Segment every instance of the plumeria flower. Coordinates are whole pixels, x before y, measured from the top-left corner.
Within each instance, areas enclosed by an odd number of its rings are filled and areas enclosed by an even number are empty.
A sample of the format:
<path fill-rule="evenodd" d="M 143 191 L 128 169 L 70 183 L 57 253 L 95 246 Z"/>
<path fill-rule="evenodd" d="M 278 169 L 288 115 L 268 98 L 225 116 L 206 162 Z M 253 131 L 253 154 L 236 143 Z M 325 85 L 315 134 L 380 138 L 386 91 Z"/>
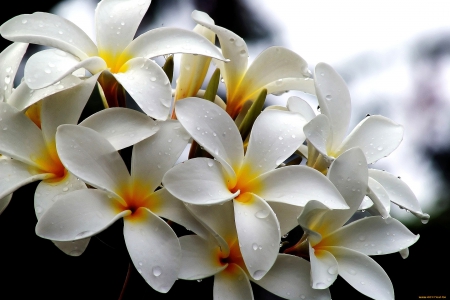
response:
<path fill-rule="evenodd" d="M 76 191 L 60 196 L 57 202 L 42 216 L 36 227 L 36 233 L 41 237 L 61 241 L 77 240 L 92 236 L 104 230 L 117 220 L 123 218 L 125 243 L 136 269 L 155 290 L 166 294 L 177 278 L 180 266 L 181 252 L 177 236 L 167 223 L 161 217 L 171 220 L 187 227 L 200 235 L 205 231 L 186 209 L 183 203 L 169 194 L 165 188 L 157 189 L 165 172 L 174 164 L 187 144 L 190 137 L 176 120 L 158 123 L 160 128 L 157 133 L 134 146 L 131 164 L 131 175 L 118 152 L 101 134 L 87 127 L 72 125 L 62 125 L 57 130 L 57 149 L 62 162 L 66 168 L 79 178 L 96 189 L 88 189 Z"/>
<path fill-rule="evenodd" d="M 329 289 L 321 290 L 312 289 L 309 283 L 310 265 L 306 260 L 299 257 L 283 254 L 278 254 L 272 267 L 262 279 L 254 281 L 243 260 L 235 226 L 233 206 L 230 201 L 221 205 L 204 206 L 194 205 L 187 205 L 188 209 L 195 215 L 205 216 L 201 219 L 211 234 L 206 238 L 195 235 L 187 235 L 180 238 L 182 257 L 179 278 L 189 280 L 198 280 L 214 275 L 214 287 L 213 291 L 214 299 L 253 299 L 253 295 L 250 280 L 271 292 L 285 299 L 330 299 Z M 253 251 L 261 251 L 257 249 Z"/>
<path fill-rule="evenodd" d="M 214 158 L 194 158 L 177 165 L 166 173 L 163 179 L 164 187 L 176 197 L 187 203 L 202 205 L 220 204 L 233 199 L 237 235 L 242 246 L 241 250 L 245 264 L 252 277 L 257 280 L 263 277 L 276 260 L 279 248 L 280 234 L 279 221 L 285 219 L 286 211 L 298 212 L 309 200 L 315 199 L 334 209 L 344 209 L 348 207 L 335 187 L 320 173 L 308 167 L 296 166 L 275 169 L 293 153 L 304 140 L 301 123 L 302 119 L 298 114 L 280 111 L 269 111 L 261 113 L 254 123 L 245 157 L 242 139 L 232 118 L 221 108 L 215 104 L 199 98 L 188 98 L 176 104 L 176 113 L 180 122 L 198 144 Z M 279 207 L 278 219 L 273 211 Z M 276 203 L 273 208 L 266 201 Z"/>
<path fill-rule="evenodd" d="M 198 23 L 213 31 L 217 36 L 220 42 L 221 49 L 224 57 L 230 59 L 230 62 L 224 64 L 219 61 L 215 61 L 220 70 L 226 85 L 227 113 L 235 119 L 244 104 L 247 100 L 255 100 L 263 88 L 267 89 L 268 94 L 283 92 L 289 90 L 298 90 L 310 93 L 314 93 L 314 87 L 306 61 L 294 52 L 282 47 L 272 47 L 265 50 L 254 60 L 252 64 L 248 67 L 248 49 L 244 40 L 234 33 L 225 28 L 215 25 L 211 18 L 205 13 L 195 10 L 192 14 L 193 19 Z"/>
<path fill-rule="evenodd" d="M 191 31 L 177 28 L 161 28 L 149 31 L 133 39 L 139 25 L 152 0 L 102 0 L 97 7 L 95 15 L 97 45 L 78 27 L 68 20 L 52 14 L 37 12 L 33 14 L 15 16 L 0 27 L 0 34 L 5 38 L 13 41 L 33 43 L 56 48 L 38 52 L 29 59 L 25 67 L 25 81 L 31 89 L 39 89 L 53 84 L 78 69 L 83 68 L 87 70 L 92 74 L 102 73 L 99 80 L 108 101 L 112 101 L 118 97 L 118 82 L 125 88 L 143 111 L 154 118 L 164 120 L 168 117 L 172 101 L 169 81 L 163 70 L 149 58 L 172 53 L 186 53 L 203 55 L 212 57 L 216 59 L 224 59 L 219 50 L 210 42 L 206 38 Z"/>
<path fill-rule="evenodd" d="M 367 160 L 367 164 L 371 164 L 388 155 L 398 147 L 403 137 L 403 127 L 389 119 L 379 115 L 368 116 L 363 120 L 345 137 L 350 120 L 351 108 L 350 94 L 344 81 L 329 65 L 321 63 L 316 66 L 315 75 L 316 92 L 321 111 L 319 115 L 313 118 L 304 128 L 308 144 L 308 151 L 302 151 L 308 158 L 307 165 L 326 173 L 331 162 L 349 149 L 356 147 L 362 148 Z M 384 217 L 389 217 L 390 205 L 391 201 L 396 204 L 407 209 L 426 222 L 429 218 L 428 214 L 423 213 L 415 196 L 406 185 L 391 174 L 372 169 L 369 173 L 369 187 L 367 195 L 371 200 L 376 212 Z M 299 112 L 308 120 L 314 115 L 301 101 L 291 101 L 289 108 L 292 111 Z"/>
<path fill-rule="evenodd" d="M 299 243 L 286 252 L 309 257 L 311 265 L 311 283 L 313 288 L 324 289 L 330 286 L 339 275 L 357 290 L 367 296 L 376 299 L 394 299 L 394 293 L 392 283 L 384 271 L 369 255 L 387 254 L 397 252 L 410 246 L 416 242 L 419 236 L 412 234 L 405 226 L 395 219 L 377 216 L 360 219 L 343 226 L 357 210 L 364 196 L 367 185 L 368 175 L 364 153 L 358 148 L 352 148 L 342 154 L 333 162 L 327 175 L 330 180 L 334 183 L 349 205 L 350 210 L 331 211 L 322 204 L 316 201 L 309 201 L 298 218 L 298 222 L 306 233 Z"/>

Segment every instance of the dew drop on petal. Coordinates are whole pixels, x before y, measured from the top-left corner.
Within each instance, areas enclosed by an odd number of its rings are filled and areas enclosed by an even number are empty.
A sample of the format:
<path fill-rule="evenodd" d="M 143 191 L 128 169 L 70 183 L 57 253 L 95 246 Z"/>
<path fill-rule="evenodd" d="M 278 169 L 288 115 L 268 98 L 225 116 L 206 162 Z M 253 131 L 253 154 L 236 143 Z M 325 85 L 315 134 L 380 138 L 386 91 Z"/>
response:
<path fill-rule="evenodd" d="M 332 100 L 332 96 L 328 94 L 328 95 L 325 96 L 325 99 L 329 101 Z"/>
<path fill-rule="evenodd" d="M 269 215 L 269 211 L 265 209 L 264 209 L 257 211 L 255 214 L 256 217 L 260 219 L 267 218 Z"/>
<path fill-rule="evenodd" d="M 337 274 L 338 270 L 337 266 L 332 266 L 328 268 L 328 273 L 332 275 L 333 275 Z"/>
<path fill-rule="evenodd" d="M 266 273 L 267 272 L 262 270 L 258 270 L 253 273 L 253 278 L 257 280 L 261 279 Z"/>
<path fill-rule="evenodd" d="M 367 238 L 363 235 L 362 235 L 357 238 L 361 241 L 363 241 Z"/>
<path fill-rule="evenodd" d="M 348 269 L 347 272 L 352 275 L 356 275 L 358 273 L 353 269 Z"/>
<path fill-rule="evenodd" d="M 161 275 L 162 274 L 162 270 L 159 266 L 155 266 L 154 268 L 153 266 L 152 272 L 155 277 L 157 277 Z"/>
<path fill-rule="evenodd" d="M 252 246 L 253 250 L 257 251 L 256 250 L 258 249 L 258 245 L 255 243 L 253 243 Z"/>

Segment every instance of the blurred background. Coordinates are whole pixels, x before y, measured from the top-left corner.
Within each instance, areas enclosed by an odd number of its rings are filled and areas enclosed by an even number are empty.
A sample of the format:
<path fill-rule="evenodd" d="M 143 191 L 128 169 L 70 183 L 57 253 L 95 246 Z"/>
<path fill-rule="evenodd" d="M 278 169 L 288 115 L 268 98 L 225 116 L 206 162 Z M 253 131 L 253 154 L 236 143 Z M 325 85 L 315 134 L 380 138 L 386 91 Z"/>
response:
<path fill-rule="evenodd" d="M 397 254 L 373 257 L 384 269 L 393 283 L 397 299 L 417 299 L 421 296 L 450 296 L 447 271 L 450 266 L 450 259 L 446 254 L 445 241 L 450 237 L 450 184 L 450 1 L 441 0 L 415 1 L 375 1 L 227 0 L 153 0 L 151 5 L 136 35 L 154 28 L 171 26 L 192 29 L 195 25 L 189 14 L 195 9 L 207 12 L 217 24 L 235 32 L 247 41 L 251 61 L 268 46 L 284 46 L 301 55 L 308 62 L 312 73 L 317 62 L 325 62 L 333 66 L 347 83 L 352 97 L 352 119 L 350 130 L 368 114 L 381 114 L 404 126 L 405 134 L 401 146 L 388 157 L 370 167 L 384 169 L 402 178 L 415 193 L 425 212 L 431 215 L 429 223 L 425 225 L 405 211 L 392 206 L 392 215 L 402 221 L 412 232 L 421 236 L 417 243 L 411 247 L 409 257 L 404 260 Z M 0 245 L 2 289 L 2 299 L 22 298 L 31 291 L 36 298 L 55 299 L 118 299 L 127 271 L 129 258 L 123 242 L 122 224 L 118 223 L 92 240 L 85 253 L 79 257 L 66 256 L 48 241 L 39 238 L 33 233 L 36 222 L 33 206 L 34 183 L 16 191 L 10 205 L 0 217 Z M 63 1 L 34 1 L 21 5 L 13 5 L 0 11 L 1 24 L 16 15 L 41 11 L 57 14 L 70 20 L 83 29 L 95 41 L 94 11 L 98 0 L 67 0 Z M 180 293 L 194 299 L 212 299 L 212 278 L 191 282 L 179 280 L 166 296 L 152 290 L 136 271 L 132 273 L 124 299 L 174 299 Z M 356 291 L 339 277 L 330 289 L 333 299 L 369 299 Z M 303 93 L 294 91 L 278 96 L 268 96 L 267 104 L 284 104 L 291 95 L 301 96 L 316 108 L 317 100 Z M 255 299 L 281 299 L 254 285 Z M 31 45 L 26 53 L 27 57 L 43 48 Z M 11 43 L 2 39 L 0 50 Z M 222 85 L 218 91 L 223 97 L 225 91 Z M 175 64 L 179 63 L 179 56 L 175 54 Z M 19 73 L 16 79 L 18 83 L 23 73 Z M 19 281 L 22 288 L 16 288 Z"/>

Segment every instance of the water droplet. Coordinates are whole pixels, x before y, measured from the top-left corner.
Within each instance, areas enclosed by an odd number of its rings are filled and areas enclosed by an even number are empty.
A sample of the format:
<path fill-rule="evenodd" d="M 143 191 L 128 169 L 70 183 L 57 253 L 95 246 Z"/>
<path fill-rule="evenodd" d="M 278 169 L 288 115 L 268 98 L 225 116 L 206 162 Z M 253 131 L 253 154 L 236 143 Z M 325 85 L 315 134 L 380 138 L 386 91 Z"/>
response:
<path fill-rule="evenodd" d="M 322 73 L 319 75 L 323 76 L 326 74 Z"/>
<path fill-rule="evenodd" d="M 63 192 L 67 192 L 69 190 L 68 187 L 64 187 L 63 190 Z"/>
<path fill-rule="evenodd" d="M 363 235 L 362 235 L 357 238 L 361 241 L 363 241 L 367 238 Z"/>
<path fill-rule="evenodd" d="M 63 31 L 59 30 L 58 33 L 62 35 L 63 33 Z"/>
<path fill-rule="evenodd" d="M 315 288 L 318 289 L 324 289 L 328 286 L 326 284 L 322 282 L 319 282 L 315 284 Z"/>
<path fill-rule="evenodd" d="M 255 214 L 256 217 L 260 219 L 266 218 L 268 217 L 270 213 L 269 210 L 264 209 L 257 211 Z"/>
<path fill-rule="evenodd" d="M 282 84 L 283 80 L 281 79 L 277 79 L 279 80 L 276 80 L 275 84 L 278 86 L 280 86 Z"/>
<path fill-rule="evenodd" d="M 8 84 L 11 82 L 11 79 L 9 75 L 6 75 L 5 79 L 5 83 Z"/>
<path fill-rule="evenodd" d="M 142 271 L 140 268 L 139 268 L 137 269 L 138 273 L 140 273 L 141 275 Z"/>
<path fill-rule="evenodd" d="M 125 25 L 125 22 L 122 21 L 121 24 L 122 26 Z"/>
<path fill-rule="evenodd" d="M 246 56 L 246 51 L 247 50 L 243 49 L 240 51 L 240 55 L 242 56 Z"/>
<path fill-rule="evenodd" d="M 409 248 L 406 248 L 399 251 L 399 252 L 402 258 L 405 259 L 409 256 Z"/>
<path fill-rule="evenodd" d="M 158 266 L 156 266 L 152 268 L 152 272 L 155 277 L 157 277 L 161 275 L 162 273 L 162 269 Z"/>
<path fill-rule="evenodd" d="M 3 130 L 6 131 L 7 129 L 7 127 L 4 127 Z"/>
<path fill-rule="evenodd" d="M 139 262 L 139 266 L 142 266 L 144 264 L 141 262 Z"/>
<path fill-rule="evenodd" d="M 208 163 L 207 163 L 209 167 L 212 167 L 213 166 L 213 162 L 212 161 L 208 161 Z"/>
<path fill-rule="evenodd" d="M 152 77 L 149 79 L 153 82 L 156 81 L 156 77 Z"/>
<path fill-rule="evenodd" d="M 380 254 L 382 254 L 382 252 L 383 251 L 379 250 L 375 253 Z"/>
<path fill-rule="evenodd" d="M 376 149 L 380 151 L 383 150 L 383 146 L 382 148 L 381 146 Z"/>
<path fill-rule="evenodd" d="M 26 24 L 27 22 L 26 18 L 25 20 L 24 18 L 22 21 L 22 24 Z"/>
<path fill-rule="evenodd" d="M 255 243 L 253 243 L 252 246 L 253 250 L 257 251 L 256 250 L 258 249 L 258 245 Z"/>
<path fill-rule="evenodd" d="M 359 282 L 363 285 L 365 285 L 365 282 L 363 281 Z"/>
<path fill-rule="evenodd" d="M 329 101 L 332 100 L 332 96 L 328 94 L 328 95 L 325 96 L 325 99 Z"/>
<path fill-rule="evenodd" d="M 44 70 L 45 73 L 50 74 L 51 72 L 51 70 L 47 68 Z"/>
<path fill-rule="evenodd" d="M 253 273 L 253 278 L 257 280 L 261 279 L 266 273 L 267 272 L 262 270 L 258 270 Z"/>
<path fill-rule="evenodd" d="M 202 282 L 202 279 L 198 279 L 197 282 Z"/>
<path fill-rule="evenodd" d="M 337 274 L 338 270 L 338 267 L 336 266 L 332 266 L 328 268 L 328 273 L 332 275 L 333 275 Z"/>
<path fill-rule="evenodd" d="M 358 273 L 353 269 L 348 269 L 347 272 L 352 275 L 356 275 Z"/>
<path fill-rule="evenodd" d="M 43 209 L 39 206 L 36 206 L 35 210 L 37 214 L 38 214 L 42 213 Z"/>
<path fill-rule="evenodd" d="M 279 136 L 278 138 L 279 140 L 283 140 L 283 137 Z"/>

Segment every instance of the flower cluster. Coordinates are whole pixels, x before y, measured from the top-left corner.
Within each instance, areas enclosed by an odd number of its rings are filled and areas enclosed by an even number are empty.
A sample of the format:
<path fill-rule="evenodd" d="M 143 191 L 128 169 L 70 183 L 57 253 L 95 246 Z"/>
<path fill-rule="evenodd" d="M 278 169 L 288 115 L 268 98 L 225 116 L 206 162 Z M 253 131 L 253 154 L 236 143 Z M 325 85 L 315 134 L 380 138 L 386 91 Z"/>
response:
<path fill-rule="evenodd" d="M 249 65 L 247 44 L 240 36 L 216 24 L 207 14 L 195 10 L 191 16 L 198 24 L 192 31 L 178 28 L 160 28 L 149 31 L 133 39 L 139 25 L 150 4 L 150 0 L 101 0 L 96 9 L 96 43 L 71 22 L 55 15 L 40 12 L 14 17 L 0 26 L 1 36 L 13 42 L 0 55 L 0 213 L 6 208 L 15 190 L 33 181 L 40 181 L 34 196 L 34 206 L 37 219 L 36 234 L 51 241 L 69 256 L 80 256 L 86 249 L 91 238 L 121 218 L 123 222 L 125 243 L 134 266 L 152 288 L 162 293 L 168 292 L 177 279 L 194 280 L 214 276 L 214 299 L 253 299 L 250 281 L 285 299 L 331 299 L 329 288 L 339 275 L 362 294 L 375 299 L 394 299 L 394 290 L 388 275 L 370 256 L 400 252 L 406 259 L 409 247 L 419 239 L 390 214 L 391 202 L 410 211 L 425 223 L 428 219 L 410 188 L 393 174 L 367 167 L 397 149 L 403 137 L 403 127 L 382 115 L 367 116 L 346 136 L 350 122 L 351 100 L 345 82 L 332 67 L 324 63 L 317 64 L 312 76 L 305 59 L 284 47 L 272 47 L 265 50 Z M 290 96 L 286 106 L 263 106 L 267 95 L 280 93 L 295 90 L 316 95 L 320 111 L 318 115 L 304 99 Z M 13 81 L 29 42 L 49 47 L 31 56 L 26 63 L 23 81 L 14 89 Z M 80 116 L 94 88 L 99 90 L 105 108 L 79 122 Z M 303 232 L 301 239 L 280 249 L 281 237 L 300 225 Z M 180 72 L 172 91 L 173 53 L 181 53 Z M 126 147 L 132 147 L 131 166 L 127 167 L 120 153 Z M 205 90 L 200 90 L 212 63 L 217 67 Z M 173 229 L 174 222 L 190 230 L 190 234 L 178 236 Z M 216 93 L 221 80 L 226 86 L 226 99 L 222 100 Z M 165 55 L 166 62 L 162 68 L 152 58 Z M 371 213 L 370 217 L 356 218 L 362 209 Z M 134 101 L 140 109 L 126 108 L 127 101 Z M 189 157 L 180 156 L 189 148 Z M 217 36 L 220 47 L 214 45 Z"/>

